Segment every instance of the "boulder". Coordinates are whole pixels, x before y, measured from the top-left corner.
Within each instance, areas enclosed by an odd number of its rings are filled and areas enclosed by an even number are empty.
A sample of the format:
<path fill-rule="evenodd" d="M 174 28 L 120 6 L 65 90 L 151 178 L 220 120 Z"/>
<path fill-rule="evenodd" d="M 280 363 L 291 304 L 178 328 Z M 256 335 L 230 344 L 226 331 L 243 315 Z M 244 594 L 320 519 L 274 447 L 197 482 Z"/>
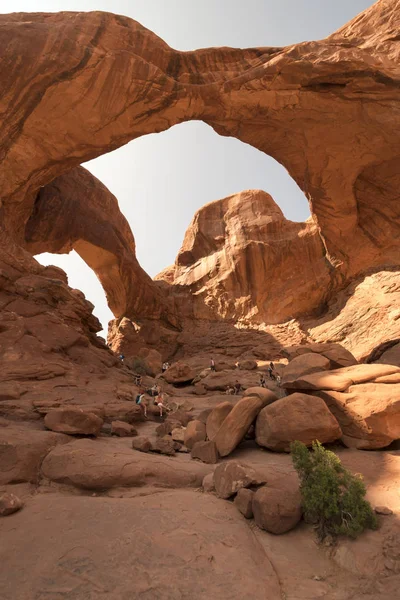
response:
<path fill-rule="evenodd" d="M 338 343 L 314 343 L 316 344 L 300 345 L 296 345 L 283 348 L 281 353 L 291 361 L 295 358 L 302 355 L 316 353 L 330 359 L 330 368 L 335 369 L 349 366 L 357 364 L 357 360 L 352 354 L 352 353 Z"/>
<path fill-rule="evenodd" d="M 206 437 L 206 427 L 204 423 L 198 420 L 194 420 L 189 422 L 186 428 L 184 438 L 184 445 L 191 450 L 196 442 L 205 441 Z"/>
<path fill-rule="evenodd" d="M 368 383 L 350 386 L 345 393 L 327 390 L 315 392 L 318 397 L 322 398 L 332 413 L 336 418 L 342 430 L 342 440 L 347 447 L 362 449 L 376 449 L 386 447 L 395 440 L 400 438 L 400 384 Z"/>
<path fill-rule="evenodd" d="M 216 360 L 215 363 L 216 370 L 217 372 L 229 370 L 234 370 L 236 367 L 236 361 L 233 359 L 230 360 L 226 358 L 222 359 L 218 360 Z"/>
<path fill-rule="evenodd" d="M 225 392 L 228 387 L 234 387 L 237 379 L 244 388 L 258 385 L 259 377 L 256 370 L 248 371 L 225 370 L 220 372 L 209 372 L 206 378 L 201 381 L 207 391 L 220 391 Z"/>
<path fill-rule="evenodd" d="M 217 495 L 221 498 L 227 499 L 236 494 L 240 489 L 252 486 L 257 486 L 265 483 L 265 479 L 258 474 L 252 467 L 237 461 L 228 461 L 217 466 L 214 472 L 214 483 Z"/>
<path fill-rule="evenodd" d="M 199 441 L 194 444 L 191 451 L 191 457 L 194 459 L 198 459 L 205 463 L 210 464 L 216 464 L 218 461 L 218 454 L 216 446 L 213 441 Z"/>
<path fill-rule="evenodd" d="M 256 443 L 271 450 L 289 452 L 291 442 L 298 440 L 309 446 L 316 440 L 322 443 L 331 442 L 341 437 L 342 431 L 336 419 L 327 407 L 323 400 L 306 394 L 294 393 L 271 404 L 262 409 L 257 418 L 256 425 Z"/>
<path fill-rule="evenodd" d="M 199 413 L 199 415 L 197 415 L 196 419 L 206 424 L 208 416 L 209 416 L 213 409 L 211 408 L 207 408 Z"/>
<path fill-rule="evenodd" d="M 258 527 L 274 534 L 282 534 L 294 528 L 298 523 L 302 517 L 301 498 L 299 490 L 280 489 L 264 486 L 254 493 L 252 506 L 254 515 L 254 519 Z"/>
<path fill-rule="evenodd" d="M 6 493 L 1 495 L 0 496 L 0 516 L 7 516 L 16 512 L 23 507 L 23 502 L 15 495 L 11 493 Z"/>
<path fill-rule="evenodd" d="M 62 408 L 52 410 L 46 414 L 44 421 L 46 427 L 56 432 L 72 435 L 92 435 L 97 436 L 100 432 L 103 422 L 101 418 L 93 413 L 84 411 L 83 409 L 71 408 Z"/>
<path fill-rule="evenodd" d="M 138 356 L 144 361 L 147 374 L 153 377 L 161 373 L 163 363 L 161 354 L 157 350 L 144 347 L 139 350 Z"/>
<path fill-rule="evenodd" d="M 378 378 L 395 374 L 400 373 L 400 368 L 395 366 L 382 364 L 358 364 L 353 366 L 338 369 L 331 371 L 314 373 L 309 375 L 301 376 L 291 383 L 286 383 L 286 389 L 303 390 L 323 390 L 344 391 L 348 389 L 351 385 L 373 381 Z"/>
<path fill-rule="evenodd" d="M 393 514 L 393 510 L 385 506 L 376 506 L 374 509 L 375 513 L 382 515 L 389 516 Z"/>
<path fill-rule="evenodd" d="M 291 384 L 292 383 L 302 376 L 317 372 L 325 371 L 330 368 L 330 360 L 322 355 L 311 352 L 296 357 L 284 368 L 281 384 L 285 389 L 287 383 Z"/>
<path fill-rule="evenodd" d="M 178 408 L 177 410 L 169 414 L 165 422 L 178 422 L 184 427 L 186 427 L 189 422 L 193 417 L 186 411 Z"/>
<path fill-rule="evenodd" d="M 171 456 L 175 455 L 176 448 L 177 446 L 177 442 L 174 442 L 170 436 L 166 436 L 162 437 L 157 437 L 150 451 L 157 453 L 166 455 Z"/>
<path fill-rule="evenodd" d="M 145 452 L 146 453 L 151 451 L 152 449 L 152 445 L 150 441 L 147 437 L 143 436 L 136 436 L 132 441 L 132 448 L 141 452 Z"/>
<path fill-rule="evenodd" d="M 394 365 L 400 367 L 400 342 L 394 345 L 393 345 L 381 354 L 380 358 L 376 362 L 381 364 L 385 364 Z"/>
<path fill-rule="evenodd" d="M 223 422 L 214 439 L 220 456 L 227 456 L 233 451 L 242 440 L 260 411 L 266 404 L 268 400 L 263 400 L 256 396 L 252 396 L 243 398 L 235 405 Z M 269 400 L 276 400 L 276 396 L 271 392 L 269 392 Z"/>
<path fill-rule="evenodd" d="M 8 425 L 10 426 L 0 428 L 0 485 L 24 482 L 36 483 L 39 477 L 41 464 L 48 453 L 58 444 L 64 444 L 71 441 L 69 437 L 64 435 L 48 431 L 43 431 Z"/>
<path fill-rule="evenodd" d="M 234 500 L 235 505 L 245 518 L 249 519 L 253 517 L 253 510 L 252 505 L 254 493 L 252 490 L 244 488 L 238 490 L 237 494 Z"/>
<path fill-rule="evenodd" d="M 113 421 L 111 424 L 111 435 L 115 435 L 119 437 L 131 437 L 137 435 L 136 429 L 131 425 L 123 421 Z"/>
<path fill-rule="evenodd" d="M 216 435 L 220 428 L 223 422 L 233 408 L 233 404 L 229 401 L 225 401 L 217 405 L 210 413 L 207 419 L 206 426 L 206 430 L 207 436 L 210 440 L 214 440 Z"/>
<path fill-rule="evenodd" d="M 208 473 L 203 479 L 202 483 L 202 487 L 205 492 L 210 492 L 215 491 L 214 478 L 214 473 Z"/>
<path fill-rule="evenodd" d="M 253 370 L 257 368 L 257 363 L 255 360 L 247 359 L 248 360 L 243 360 L 239 362 L 238 366 L 240 370 Z"/>
<path fill-rule="evenodd" d="M 181 427 L 177 427 L 172 430 L 171 435 L 173 441 L 184 443 L 184 439 L 186 428 Z"/>
<path fill-rule="evenodd" d="M 177 362 L 168 369 L 163 373 L 163 377 L 167 383 L 174 384 L 188 383 L 192 381 L 196 376 L 196 372 L 187 364 L 182 362 Z"/>
<path fill-rule="evenodd" d="M 276 401 L 277 397 L 270 389 L 258 386 L 254 386 L 246 389 L 245 392 L 245 396 L 248 397 L 255 396 L 259 398 L 264 402 L 264 406 Z"/>

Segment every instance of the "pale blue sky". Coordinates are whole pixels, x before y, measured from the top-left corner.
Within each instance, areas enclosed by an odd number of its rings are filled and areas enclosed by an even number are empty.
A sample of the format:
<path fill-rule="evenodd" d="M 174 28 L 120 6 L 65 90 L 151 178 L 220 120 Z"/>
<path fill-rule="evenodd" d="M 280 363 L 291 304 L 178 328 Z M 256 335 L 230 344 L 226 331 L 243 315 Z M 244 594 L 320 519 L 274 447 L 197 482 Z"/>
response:
<path fill-rule="evenodd" d="M 198 121 L 177 126 L 166 132 L 137 139 L 122 148 L 84 165 L 117 196 L 122 211 L 131 225 L 136 240 L 138 260 L 151 277 L 173 262 L 183 239 L 184 233 L 196 210 L 206 203 L 244 189 L 262 188 L 271 194 L 290 220 L 304 220 L 310 213 L 304 196 L 282 166 L 269 157 L 235 139 L 220 137 L 208 126 Z M 1 12 L 40 12 L 104 10 L 129 16 L 155 32 L 174 48 L 185 50 L 213 46 L 249 47 L 258 46 L 282 46 L 327 36 L 373 3 L 369 0 L 1 0 Z M 38 259 L 44 264 L 57 264 L 67 272 L 71 286 L 81 289 L 95 305 L 95 312 L 105 327 L 112 315 L 105 302 L 104 293 L 96 277 L 77 255 L 66 256 L 42 255 Z"/>

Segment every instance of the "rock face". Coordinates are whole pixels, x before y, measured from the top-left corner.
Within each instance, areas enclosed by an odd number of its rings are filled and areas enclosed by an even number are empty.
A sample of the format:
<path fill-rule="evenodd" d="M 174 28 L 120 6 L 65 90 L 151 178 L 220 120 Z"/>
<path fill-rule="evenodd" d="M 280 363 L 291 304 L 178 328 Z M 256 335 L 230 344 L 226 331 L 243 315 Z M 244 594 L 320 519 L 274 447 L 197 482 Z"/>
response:
<path fill-rule="evenodd" d="M 102 595 L 109 600 L 118 600 L 143 597 L 152 598 L 177 598 L 177 588 L 182 598 L 233 600 L 248 598 L 255 600 L 279 600 L 282 596 L 278 579 L 269 560 L 260 551 L 259 543 L 232 505 L 209 495 L 192 491 L 166 490 L 161 494 L 130 498 L 95 498 L 40 494 L 20 513 L 2 521 L 0 558 L 3 566 L 0 574 L 1 600 L 16 600 L 15 590 L 18 585 L 18 600 L 31 600 L 35 597 L 61 595 L 83 599 Z M 17 577 L 17 556 L 25 555 L 24 566 L 30 574 L 29 581 Z M 210 569 L 209 559 L 212 555 L 218 569 Z M 25 533 L 16 541 L 15 527 Z M 142 560 L 144 564 L 132 578 Z M 107 552 L 101 540 L 107 540 Z M 132 530 L 137 540 L 132 544 Z M 229 546 L 229 561 L 225 554 Z M 75 526 L 71 527 L 72 514 Z M 54 587 L 61 591 L 54 594 Z M 103 531 L 99 535 L 99 523 Z"/>
<path fill-rule="evenodd" d="M 59 252 L 76 246 L 103 279 L 114 310 L 145 321 L 161 317 L 164 323 L 177 326 L 182 307 L 186 316 L 249 318 L 258 323 L 316 309 L 340 285 L 365 269 L 398 263 L 398 139 L 395 134 L 397 116 L 391 103 L 398 66 L 398 40 L 390 34 L 398 19 L 398 0 L 382 0 L 325 40 L 280 48 L 246 49 L 205 49 L 190 53 L 175 51 L 147 29 L 127 18 L 104 13 L 31 14 L 28 24 L 24 14 L 1 17 L 2 29 L 12 40 L 0 63 L 4 84 L 2 112 L 10 115 L 0 143 L 5 156 L 0 175 L 4 227 L 20 242 L 36 250 L 56 241 L 56 229 L 62 232 Z M 115 203 L 103 199 L 101 215 L 92 220 L 96 184 L 77 165 L 143 134 L 161 130 L 188 119 L 203 119 L 219 133 L 236 137 L 281 161 L 310 200 L 313 217 L 307 224 L 287 223 L 268 195 L 256 191 L 225 199 L 227 218 L 220 219 L 220 203 L 205 208 L 187 235 L 174 269 L 163 275 L 164 282 L 152 283 L 135 263 L 133 240 L 115 209 Z M 62 221 L 53 222 L 49 212 L 57 212 L 57 203 L 68 204 L 75 223 L 65 239 Z M 190 290 L 198 289 L 202 280 L 209 306 L 176 289 L 165 293 L 179 277 Z M 204 265 L 210 266 L 223 248 L 238 261 L 234 274 L 225 259 L 210 276 Z M 281 301 L 279 285 L 288 285 L 285 272 L 300 277 L 303 284 Z M 104 93 L 103 79 L 108 73 L 129 72 L 129 86 L 123 77 Z M 34 84 L 38 100 L 32 112 L 12 112 L 16 96 L 23 108 L 31 97 Z M 225 278 L 232 283 L 237 307 L 217 292 L 217 283 L 223 286 Z M 20 55 L 20 71 L 9 77 L 8 59 Z M 266 263 L 272 276 L 277 289 L 272 289 L 269 278 L 257 277 L 256 272 L 266 272 Z M 235 218 L 240 202 L 243 206 L 243 227 L 238 229 Z M 108 238 L 96 243 L 102 225 L 110 224 Z M 73 199 L 87 190 L 91 193 L 85 207 Z M 198 256 L 201 264 L 191 276 L 188 268 Z M 72 99 L 84 94 L 85 100 L 76 111 Z M 277 251 L 261 250 L 266 237 Z M 366 112 L 359 109 L 366 99 L 374 108 Z M 210 217 L 211 229 L 203 229 L 206 216 Z M 22 135 L 9 136 L 9 132 L 23 130 Z M 290 148 L 283 142 L 290 133 Z M 253 225 L 259 220 L 262 234 Z M 252 85 L 237 86 L 239 80 Z M 68 84 L 62 77 L 69 72 Z"/>
<path fill-rule="evenodd" d="M 222 456 L 226 456 L 230 454 L 242 440 L 253 422 L 262 408 L 269 402 L 274 402 L 277 397 L 271 392 L 269 392 L 269 400 L 265 399 L 261 399 L 255 396 L 242 398 L 234 407 L 225 418 L 214 439 L 218 452 Z"/>
<path fill-rule="evenodd" d="M 261 410 L 256 422 L 256 443 L 275 451 L 290 451 L 290 443 L 297 440 L 309 446 L 316 440 L 322 443 L 333 442 L 341 437 L 342 431 L 336 419 L 321 399 L 301 393 L 294 393 L 285 398 L 279 400 Z"/>
<path fill-rule="evenodd" d="M 98 435 L 103 424 L 103 420 L 94 414 L 89 412 L 85 412 L 79 409 L 66 408 L 64 409 L 58 409 L 50 411 L 45 417 L 44 421 L 47 428 L 56 432 L 74 435 Z"/>

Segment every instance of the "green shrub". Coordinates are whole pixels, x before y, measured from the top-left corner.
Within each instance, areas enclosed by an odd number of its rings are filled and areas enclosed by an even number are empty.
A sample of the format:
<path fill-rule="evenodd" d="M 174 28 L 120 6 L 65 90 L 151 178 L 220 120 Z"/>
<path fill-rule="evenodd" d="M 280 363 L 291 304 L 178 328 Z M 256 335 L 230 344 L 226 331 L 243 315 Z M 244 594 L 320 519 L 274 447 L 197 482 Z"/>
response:
<path fill-rule="evenodd" d="M 305 520 L 315 524 L 318 537 L 321 541 L 328 535 L 335 537 L 341 534 L 354 538 L 367 528 L 374 529 L 378 526 L 376 517 L 369 502 L 365 500 L 366 489 L 361 476 L 352 474 L 342 466 L 340 459 L 332 452 L 324 448 L 318 441 L 313 442 L 311 452 L 302 442 L 296 441 L 291 444 L 292 460 L 300 479 L 300 488 Z"/>

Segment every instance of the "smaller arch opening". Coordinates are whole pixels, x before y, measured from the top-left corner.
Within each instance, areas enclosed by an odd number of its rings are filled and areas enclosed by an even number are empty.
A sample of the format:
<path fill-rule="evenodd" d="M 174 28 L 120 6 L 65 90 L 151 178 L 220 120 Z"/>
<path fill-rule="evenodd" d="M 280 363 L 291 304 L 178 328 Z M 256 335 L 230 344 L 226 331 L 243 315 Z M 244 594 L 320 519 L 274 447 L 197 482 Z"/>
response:
<path fill-rule="evenodd" d="M 107 338 L 107 334 L 108 322 L 115 317 L 108 306 L 105 293 L 99 280 L 94 272 L 74 250 L 67 254 L 59 254 L 43 253 L 35 256 L 35 258 L 42 266 L 54 265 L 64 270 L 68 277 L 68 283 L 71 288 L 78 289 L 84 293 L 87 300 L 91 302 L 94 306 L 93 313 L 99 320 L 103 328 L 97 335 Z"/>

